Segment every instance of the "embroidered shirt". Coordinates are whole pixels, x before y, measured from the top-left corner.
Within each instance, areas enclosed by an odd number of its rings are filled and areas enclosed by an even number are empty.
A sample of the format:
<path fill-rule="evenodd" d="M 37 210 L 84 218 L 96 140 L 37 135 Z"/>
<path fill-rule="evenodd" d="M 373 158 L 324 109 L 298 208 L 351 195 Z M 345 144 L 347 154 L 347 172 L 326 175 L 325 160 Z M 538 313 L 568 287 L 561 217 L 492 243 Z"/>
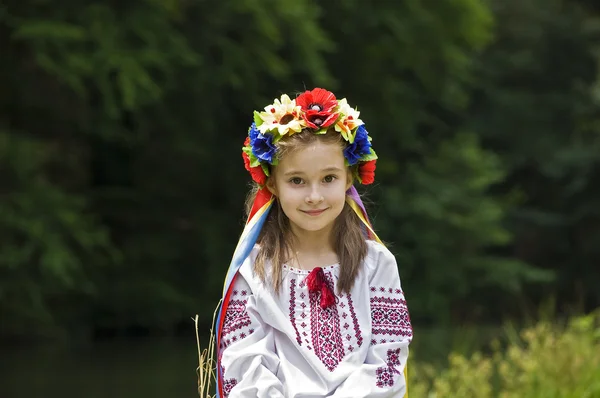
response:
<path fill-rule="evenodd" d="M 270 286 L 266 286 L 252 273 L 253 263 L 257 253 L 256 246 L 241 268 L 236 279 L 222 330 L 219 363 L 222 371 L 224 396 L 229 398 L 250 397 L 318 398 L 394 397 L 403 398 L 407 386 L 403 372 L 408 356 L 408 347 L 412 337 L 412 328 L 395 258 L 389 250 L 375 241 L 368 241 L 368 253 L 350 294 L 335 295 L 335 303 L 323 308 L 319 291 L 309 291 L 306 280 L 310 272 L 284 266 L 282 289 L 279 295 L 274 295 Z M 323 278 L 335 293 L 339 274 L 339 264 L 323 267 Z"/>

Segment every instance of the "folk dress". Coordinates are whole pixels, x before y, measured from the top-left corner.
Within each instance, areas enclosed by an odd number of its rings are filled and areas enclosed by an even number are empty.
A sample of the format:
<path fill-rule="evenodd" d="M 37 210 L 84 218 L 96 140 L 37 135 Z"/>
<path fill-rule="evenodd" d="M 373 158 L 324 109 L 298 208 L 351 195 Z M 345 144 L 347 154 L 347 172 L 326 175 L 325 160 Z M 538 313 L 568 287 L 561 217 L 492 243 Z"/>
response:
<path fill-rule="evenodd" d="M 223 380 L 223 396 L 231 398 L 262 397 L 311 398 L 404 397 L 406 389 L 404 373 L 413 332 L 395 258 L 386 247 L 368 239 L 368 251 L 350 294 L 335 294 L 341 266 L 337 264 L 309 271 L 284 266 L 282 289 L 278 296 L 253 273 L 253 263 L 258 251 L 257 245 L 242 265 L 236 278 L 223 326 L 218 360 Z M 320 289 L 314 289 L 315 273 L 319 273 L 322 285 Z M 333 297 L 333 302 L 325 303 L 326 288 Z"/>

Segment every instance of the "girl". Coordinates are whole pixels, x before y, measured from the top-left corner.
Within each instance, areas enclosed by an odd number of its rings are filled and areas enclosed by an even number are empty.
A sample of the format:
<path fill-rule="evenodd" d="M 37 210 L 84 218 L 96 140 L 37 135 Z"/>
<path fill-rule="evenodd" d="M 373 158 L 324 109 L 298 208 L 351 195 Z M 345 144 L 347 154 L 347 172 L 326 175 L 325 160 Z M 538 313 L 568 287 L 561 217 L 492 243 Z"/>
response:
<path fill-rule="evenodd" d="M 299 95 L 294 101 L 285 94 L 262 112 L 256 112 L 243 149 L 244 163 L 256 185 L 248 201 L 249 215 L 226 278 L 222 304 L 217 320 L 217 397 L 312 397 L 404 397 L 407 390 L 405 373 L 412 328 L 394 256 L 382 245 L 373 231 L 353 183 L 372 184 L 377 157 L 358 111 L 350 107 L 345 99 L 337 100 L 333 93 L 317 88 Z"/>

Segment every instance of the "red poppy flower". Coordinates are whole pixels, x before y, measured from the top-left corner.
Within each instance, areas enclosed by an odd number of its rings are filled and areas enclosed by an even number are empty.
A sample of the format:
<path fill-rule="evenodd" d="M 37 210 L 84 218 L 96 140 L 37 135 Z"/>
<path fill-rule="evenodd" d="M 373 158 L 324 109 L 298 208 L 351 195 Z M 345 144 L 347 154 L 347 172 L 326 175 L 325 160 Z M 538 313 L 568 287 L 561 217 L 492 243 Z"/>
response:
<path fill-rule="evenodd" d="M 265 185 L 267 177 L 264 172 L 260 165 L 255 167 L 250 167 L 250 160 L 247 154 L 243 151 L 242 156 L 244 161 L 245 167 L 249 172 L 253 180 L 260 185 Z"/>
<path fill-rule="evenodd" d="M 337 120 L 338 114 L 331 111 L 338 105 L 335 95 L 328 91 L 321 88 L 316 88 L 311 91 L 306 91 L 296 98 L 296 104 L 300 106 L 303 111 L 303 117 L 307 124 L 307 126 L 314 129 L 327 127 L 334 123 Z"/>
<path fill-rule="evenodd" d="M 361 183 L 364 185 L 373 184 L 374 180 L 376 165 L 376 159 L 368 161 L 359 165 L 359 176 L 361 179 Z"/>
<path fill-rule="evenodd" d="M 261 166 L 251 167 L 250 162 L 249 156 L 244 152 L 242 152 L 242 155 L 245 167 L 249 172 L 253 180 L 260 185 L 264 185 L 266 181 L 267 177 L 264 172 Z M 244 145 L 247 146 L 249 143 L 249 139 L 247 137 Z"/>

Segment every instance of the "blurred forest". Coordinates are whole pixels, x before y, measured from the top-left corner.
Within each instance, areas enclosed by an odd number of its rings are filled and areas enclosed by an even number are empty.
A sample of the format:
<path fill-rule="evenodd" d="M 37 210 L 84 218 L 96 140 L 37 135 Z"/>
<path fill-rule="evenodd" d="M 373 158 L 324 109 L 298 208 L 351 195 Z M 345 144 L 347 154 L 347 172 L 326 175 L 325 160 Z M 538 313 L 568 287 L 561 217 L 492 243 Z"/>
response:
<path fill-rule="evenodd" d="M 222 289 L 223 278 L 244 222 L 243 203 L 250 181 L 241 157 L 241 148 L 255 109 L 260 109 L 280 95 L 324 86 L 360 109 L 379 155 L 376 184 L 364 191 L 377 230 L 396 255 L 415 325 L 481 324 L 523 319 L 552 299 L 559 317 L 600 307 L 600 5 L 590 0 L 409 0 L 403 1 L 311 0 L 161 0 L 94 1 L 4 0 L 0 7 L 0 340 L 90 338 L 131 333 L 169 334 L 192 327 L 190 317 L 197 313 L 208 326 Z"/>

